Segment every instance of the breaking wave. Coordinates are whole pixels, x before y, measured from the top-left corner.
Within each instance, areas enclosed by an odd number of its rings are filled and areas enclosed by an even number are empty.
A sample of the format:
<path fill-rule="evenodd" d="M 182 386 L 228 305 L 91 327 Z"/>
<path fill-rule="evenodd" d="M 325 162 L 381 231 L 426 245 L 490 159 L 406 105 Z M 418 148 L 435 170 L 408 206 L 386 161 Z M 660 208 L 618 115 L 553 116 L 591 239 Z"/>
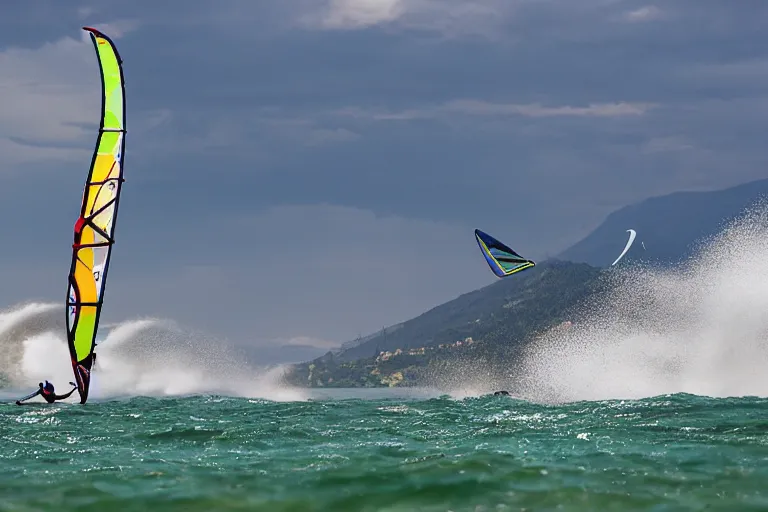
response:
<path fill-rule="evenodd" d="M 302 392 L 283 384 L 281 367 L 263 368 L 249 364 L 241 354 L 223 342 L 200 333 L 188 331 L 169 321 L 154 319 L 142 319 L 120 323 L 112 328 L 99 344 L 97 361 L 92 377 L 90 400 L 122 396 L 148 396 L 181 395 L 210 393 L 275 400 L 299 400 L 305 398 Z M 57 384 L 57 391 L 63 392 L 73 378 L 68 349 L 66 345 L 64 315 L 60 304 L 28 303 L 0 313 L 0 355 L 3 371 L 0 382 L 6 394 L 34 389 L 41 380 L 47 379 Z"/>

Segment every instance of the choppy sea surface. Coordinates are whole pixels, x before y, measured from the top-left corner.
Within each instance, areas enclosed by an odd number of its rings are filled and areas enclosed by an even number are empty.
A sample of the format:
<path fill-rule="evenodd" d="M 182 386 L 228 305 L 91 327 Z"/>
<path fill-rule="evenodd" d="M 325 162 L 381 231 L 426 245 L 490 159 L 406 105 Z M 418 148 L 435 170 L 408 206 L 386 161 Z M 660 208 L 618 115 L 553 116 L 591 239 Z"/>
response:
<path fill-rule="evenodd" d="M 634 510 L 768 510 L 768 399 L 756 398 L 713 399 L 679 394 L 632 401 L 579 402 L 563 405 L 541 405 L 499 396 L 456 399 L 409 393 L 327 390 L 307 401 L 283 402 L 214 396 L 174 398 L 141 398 L 19 407 L 9 401 L 0 405 L 0 510 L 104 511 L 159 510 L 379 511 Z"/>

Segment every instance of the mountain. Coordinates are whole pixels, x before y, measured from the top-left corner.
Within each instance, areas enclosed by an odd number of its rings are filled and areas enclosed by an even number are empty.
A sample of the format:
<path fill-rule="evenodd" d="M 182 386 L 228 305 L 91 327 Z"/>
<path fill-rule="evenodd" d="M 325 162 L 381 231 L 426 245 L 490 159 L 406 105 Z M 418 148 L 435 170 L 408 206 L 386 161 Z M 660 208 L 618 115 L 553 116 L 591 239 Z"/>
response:
<path fill-rule="evenodd" d="M 568 320 L 578 321 L 579 305 L 602 290 L 602 268 L 610 265 L 622 251 L 628 239 L 627 229 L 635 229 L 638 236 L 623 261 L 641 259 L 649 263 L 672 264 L 686 258 L 695 250 L 697 242 L 716 234 L 729 222 L 768 194 L 768 179 L 713 192 L 682 192 L 651 198 L 611 213 L 601 225 L 585 238 L 560 254 L 557 259 L 544 262 L 531 269 L 478 290 L 462 295 L 419 316 L 370 335 L 345 344 L 337 351 L 295 366 L 290 380 L 297 384 L 347 386 L 401 385 L 418 381 L 421 372 L 426 366 L 461 355 L 492 362 L 514 358 L 519 347 L 538 332 Z M 469 338 L 473 339 L 470 345 L 458 343 Z M 478 255 L 478 265 L 484 264 Z"/>
<path fill-rule="evenodd" d="M 424 366 L 447 351 L 471 338 L 473 348 L 485 353 L 513 353 L 518 344 L 534 334 L 561 322 L 573 319 L 574 307 L 590 296 L 598 287 L 601 270 L 585 264 L 551 260 L 511 277 L 503 279 L 483 288 L 460 296 L 402 324 L 392 332 L 379 333 L 361 344 L 336 353 L 328 352 L 325 356 L 294 367 L 292 382 L 343 386 L 366 385 L 386 385 L 394 374 Z M 382 367 L 371 370 L 371 365 L 377 366 L 377 357 L 383 352 L 395 353 L 399 350 L 406 353 L 385 361 Z"/>
<path fill-rule="evenodd" d="M 723 226 L 763 196 L 768 196 L 768 179 L 748 183 L 727 189 L 708 192 L 680 192 L 652 198 L 620 209 L 610 214 L 602 224 L 586 237 L 557 256 L 557 260 L 585 263 L 595 267 L 607 267 L 619 256 L 628 239 L 627 229 L 636 229 L 637 236 L 631 248 L 622 261 L 641 259 L 651 263 L 669 264 L 687 258 L 695 247 L 696 242 L 719 232 Z M 387 327 L 381 331 L 344 343 L 334 355 L 345 361 L 368 356 L 375 352 L 393 347 L 403 348 L 425 344 L 445 342 L 452 334 L 443 331 L 462 328 L 468 322 L 474 321 L 478 315 L 496 307 L 499 297 L 493 296 L 525 285 L 532 274 L 527 273 L 499 282 L 488 292 L 480 290 L 463 295 L 410 321 Z"/>
<path fill-rule="evenodd" d="M 400 323 L 384 328 L 380 331 L 368 335 L 363 337 L 358 337 L 357 339 L 345 342 L 340 347 L 337 352 L 341 351 L 345 351 L 351 349 L 364 343 L 378 336 L 390 333 L 400 328 L 404 324 Z"/>
<path fill-rule="evenodd" d="M 623 260 L 640 259 L 653 263 L 668 264 L 677 262 L 691 254 L 697 241 L 718 233 L 724 225 L 768 193 L 768 179 L 744 184 L 724 190 L 705 192 L 680 192 L 648 199 L 636 204 L 622 208 L 610 214 L 603 223 L 585 238 L 558 255 L 558 259 L 586 263 L 599 267 L 609 266 L 621 252 L 628 239 L 627 229 L 636 229 L 637 237 L 630 251 Z"/>
<path fill-rule="evenodd" d="M 401 324 L 397 328 L 378 333 L 359 345 L 341 351 L 336 356 L 339 360 L 346 361 L 373 356 L 382 351 L 413 348 L 451 342 L 468 337 L 482 337 L 501 324 L 511 321 L 510 316 L 523 315 L 529 319 L 539 316 L 542 311 L 548 311 L 552 304 L 559 304 L 575 295 L 579 296 L 579 290 L 583 283 L 597 274 L 598 270 L 587 265 L 556 261 L 548 261 L 510 278 L 503 279 L 481 289 L 464 294 L 454 299 Z"/>

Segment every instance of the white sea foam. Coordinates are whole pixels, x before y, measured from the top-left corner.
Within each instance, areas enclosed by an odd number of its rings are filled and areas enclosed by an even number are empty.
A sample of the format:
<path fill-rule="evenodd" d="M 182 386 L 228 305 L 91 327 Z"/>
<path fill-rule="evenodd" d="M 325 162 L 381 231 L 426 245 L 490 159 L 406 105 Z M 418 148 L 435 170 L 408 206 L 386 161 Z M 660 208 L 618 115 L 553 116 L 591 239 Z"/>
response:
<path fill-rule="evenodd" d="M 95 400 L 119 396 L 160 396 L 216 393 L 231 396 L 285 400 L 304 399 L 305 393 L 282 385 L 282 368 L 263 369 L 249 364 L 234 350 L 222 341 L 180 328 L 171 322 L 154 319 L 141 319 L 121 323 L 110 330 L 98 347 L 96 367 L 92 375 L 90 399 Z M 46 379 L 56 383 L 58 392 L 63 392 L 73 377 L 65 336 L 64 316 L 61 305 L 32 303 L 12 308 L 0 314 L 0 343 L 6 391 L 34 389 L 39 381 Z"/>
<path fill-rule="evenodd" d="M 768 209 L 762 206 L 734 222 L 718 236 L 701 244 L 695 258 L 674 268 L 661 270 L 639 265 L 612 272 L 610 291 L 590 306 L 585 306 L 582 317 L 569 330 L 553 329 L 528 348 L 523 366 L 514 372 L 515 380 L 521 382 L 524 396 L 536 400 L 592 400 L 612 398 L 635 398 L 682 392 L 711 396 L 768 396 L 768 241 Z"/>

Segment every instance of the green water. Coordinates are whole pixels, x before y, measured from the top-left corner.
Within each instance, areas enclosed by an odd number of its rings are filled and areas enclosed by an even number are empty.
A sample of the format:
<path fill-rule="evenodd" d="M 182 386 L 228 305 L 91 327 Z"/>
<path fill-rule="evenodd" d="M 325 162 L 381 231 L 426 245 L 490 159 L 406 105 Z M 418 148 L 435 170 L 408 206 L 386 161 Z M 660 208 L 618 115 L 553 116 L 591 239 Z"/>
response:
<path fill-rule="evenodd" d="M 380 511 L 413 510 L 437 511 L 568 510 L 768 510 L 768 399 L 710 399 L 680 394 L 637 401 L 585 402 L 560 406 L 541 406 L 498 396 L 466 399 L 389 397 L 381 394 L 369 399 L 325 399 L 285 403 L 222 397 L 150 398 L 96 402 L 84 406 L 64 404 L 18 407 L 12 404 L 0 404 L 0 473 L 0 510 L 104 511 L 159 510 Z"/>

